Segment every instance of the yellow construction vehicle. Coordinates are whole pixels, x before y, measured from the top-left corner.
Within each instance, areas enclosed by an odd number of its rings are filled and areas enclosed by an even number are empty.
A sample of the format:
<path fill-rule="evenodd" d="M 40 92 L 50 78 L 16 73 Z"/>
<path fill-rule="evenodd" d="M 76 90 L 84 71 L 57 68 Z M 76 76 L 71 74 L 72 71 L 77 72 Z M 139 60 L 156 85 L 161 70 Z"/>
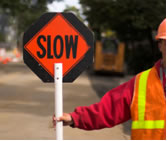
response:
<path fill-rule="evenodd" d="M 119 43 L 115 40 L 111 38 L 105 38 L 101 41 L 96 41 L 95 55 L 94 66 L 94 71 L 106 71 L 122 73 L 123 75 L 124 71 L 124 57 L 125 47 L 124 43 Z"/>

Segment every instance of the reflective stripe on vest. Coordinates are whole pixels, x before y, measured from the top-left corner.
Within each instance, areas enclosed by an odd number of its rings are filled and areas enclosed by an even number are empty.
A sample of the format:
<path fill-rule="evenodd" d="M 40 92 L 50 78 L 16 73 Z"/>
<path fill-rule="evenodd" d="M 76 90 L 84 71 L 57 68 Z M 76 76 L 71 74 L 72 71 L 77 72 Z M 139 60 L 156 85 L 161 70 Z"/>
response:
<path fill-rule="evenodd" d="M 147 120 L 145 121 L 133 121 L 132 124 L 132 129 L 163 129 L 165 124 L 164 120 Z"/>
<path fill-rule="evenodd" d="M 165 126 L 165 121 L 163 120 L 144 120 L 145 116 L 145 110 L 146 98 L 146 94 L 147 80 L 149 73 L 151 69 L 148 70 L 143 72 L 140 77 L 139 80 L 138 98 L 138 121 L 132 121 L 132 129 L 163 129 Z"/>

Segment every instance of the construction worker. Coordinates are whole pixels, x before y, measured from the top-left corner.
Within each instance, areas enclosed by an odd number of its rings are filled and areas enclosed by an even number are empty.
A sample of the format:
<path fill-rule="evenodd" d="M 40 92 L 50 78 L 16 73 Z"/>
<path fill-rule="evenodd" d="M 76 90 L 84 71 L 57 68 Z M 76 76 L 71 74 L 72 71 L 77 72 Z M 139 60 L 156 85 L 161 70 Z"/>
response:
<path fill-rule="evenodd" d="M 68 125 L 72 127 L 87 130 L 100 129 L 105 128 L 109 128 L 119 124 L 125 122 L 130 119 L 132 120 L 131 135 L 131 139 L 138 140 L 147 140 L 147 139 L 151 140 L 155 139 L 157 140 L 166 139 L 166 72 L 166 19 L 164 19 L 160 25 L 157 34 L 155 38 L 158 42 L 158 46 L 162 54 L 162 59 L 158 60 L 152 68 L 142 72 L 133 77 L 132 79 L 125 83 L 109 91 L 104 95 L 99 103 L 94 104 L 87 106 L 77 107 L 74 112 L 70 113 L 64 113 L 62 117 L 57 118 L 53 117 L 53 123 L 55 127 L 56 121 L 63 121 L 64 125 Z"/>

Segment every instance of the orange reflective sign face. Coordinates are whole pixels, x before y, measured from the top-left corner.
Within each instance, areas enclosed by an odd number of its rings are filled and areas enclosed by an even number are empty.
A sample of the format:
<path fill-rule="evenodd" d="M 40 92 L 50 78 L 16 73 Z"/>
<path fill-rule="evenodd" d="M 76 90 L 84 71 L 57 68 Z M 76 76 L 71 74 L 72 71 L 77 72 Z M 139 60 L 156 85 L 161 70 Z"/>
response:
<path fill-rule="evenodd" d="M 85 54 L 89 49 L 90 48 L 87 44 L 83 36 L 60 14 L 58 14 L 53 18 L 37 33 L 36 34 L 24 47 L 31 55 L 53 78 L 54 76 L 54 63 L 63 63 L 63 76 L 65 76 L 74 66 L 80 62 L 84 56 Z"/>

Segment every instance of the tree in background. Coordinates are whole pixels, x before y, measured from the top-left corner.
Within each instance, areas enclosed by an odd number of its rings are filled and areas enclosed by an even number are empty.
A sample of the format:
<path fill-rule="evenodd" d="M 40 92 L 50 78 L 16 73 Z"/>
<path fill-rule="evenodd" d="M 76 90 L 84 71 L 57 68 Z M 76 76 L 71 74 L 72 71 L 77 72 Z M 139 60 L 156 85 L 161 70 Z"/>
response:
<path fill-rule="evenodd" d="M 118 39 L 126 43 L 129 48 L 126 48 L 126 58 L 129 69 L 136 73 L 141 71 L 150 67 L 157 58 L 155 53 L 157 52 L 157 48 L 155 46 L 155 42 L 153 34 L 156 31 L 159 24 L 165 17 L 166 9 L 166 0 L 80 0 L 80 4 L 82 5 L 83 9 L 83 14 L 86 15 L 86 19 L 95 33 L 98 40 L 101 38 L 101 33 L 106 30 L 111 29 L 115 31 Z M 157 56 L 159 57 L 159 53 Z"/>
<path fill-rule="evenodd" d="M 64 11 L 65 12 L 71 12 L 76 15 L 78 19 L 80 19 L 83 23 L 83 18 L 81 16 L 80 10 L 78 9 L 74 6 L 69 6 L 67 5 Z"/>
<path fill-rule="evenodd" d="M 55 0 L 1 0 L 0 3 L 0 14 L 3 15 L 7 15 L 9 19 L 10 24 L 14 26 L 15 32 L 16 32 L 17 40 L 19 40 L 20 35 L 37 19 L 45 12 L 47 12 L 47 4 L 50 3 L 51 3 Z M 56 1 L 60 1 L 62 0 L 58 0 Z M 22 41 L 22 38 L 21 39 Z"/>

